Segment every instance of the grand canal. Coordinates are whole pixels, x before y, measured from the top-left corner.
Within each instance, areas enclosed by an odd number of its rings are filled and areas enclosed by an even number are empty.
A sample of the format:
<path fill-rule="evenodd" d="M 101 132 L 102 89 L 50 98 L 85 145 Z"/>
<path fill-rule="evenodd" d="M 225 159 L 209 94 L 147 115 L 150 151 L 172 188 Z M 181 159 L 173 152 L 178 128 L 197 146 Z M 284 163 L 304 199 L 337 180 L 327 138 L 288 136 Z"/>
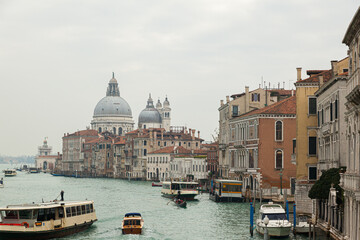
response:
<path fill-rule="evenodd" d="M 192 239 L 264 239 L 255 232 L 252 238 L 249 233 L 249 203 L 216 203 L 208 199 L 208 194 L 198 195 L 198 201 L 188 202 L 187 209 L 177 208 L 168 199 L 161 197 L 160 188 L 151 187 L 151 183 L 147 182 L 131 181 L 115 179 L 96 179 L 57 177 L 45 173 L 33 174 L 18 172 L 18 176 L 5 178 L 5 187 L 0 189 L 0 206 L 33 202 L 52 201 L 58 196 L 61 190 L 65 190 L 65 200 L 94 200 L 98 221 L 87 231 L 62 239 Z M 124 213 L 133 211 L 142 213 L 145 222 L 144 232 L 141 236 L 127 235 L 122 235 L 120 226 Z M 11 165 L 0 165 L 0 176 L 4 177 L 2 171 Z M 308 239 L 305 237 L 297 236 L 285 239 Z"/>

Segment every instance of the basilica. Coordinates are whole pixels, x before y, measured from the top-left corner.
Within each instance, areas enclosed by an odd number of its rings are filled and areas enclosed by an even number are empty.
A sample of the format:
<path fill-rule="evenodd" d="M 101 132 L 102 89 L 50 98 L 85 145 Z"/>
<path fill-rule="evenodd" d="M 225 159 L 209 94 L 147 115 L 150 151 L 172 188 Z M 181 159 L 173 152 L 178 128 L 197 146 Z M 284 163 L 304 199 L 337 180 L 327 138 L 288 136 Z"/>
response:
<path fill-rule="evenodd" d="M 91 128 L 98 131 L 99 133 L 107 131 L 117 135 L 123 136 L 134 129 L 134 122 L 130 106 L 125 99 L 120 96 L 120 92 L 117 80 L 115 78 L 113 73 L 112 79 L 109 81 L 107 89 L 106 96 L 98 102 L 94 110 L 93 119 L 91 122 Z M 170 104 L 167 97 L 166 98 L 162 105 L 159 98 L 155 108 L 150 94 L 145 109 L 140 112 L 138 119 L 138 129 L 157 128 L 164 128 L 166 132 L 170 130 L 171 119 L 170 115 L 171 111 Z"/>

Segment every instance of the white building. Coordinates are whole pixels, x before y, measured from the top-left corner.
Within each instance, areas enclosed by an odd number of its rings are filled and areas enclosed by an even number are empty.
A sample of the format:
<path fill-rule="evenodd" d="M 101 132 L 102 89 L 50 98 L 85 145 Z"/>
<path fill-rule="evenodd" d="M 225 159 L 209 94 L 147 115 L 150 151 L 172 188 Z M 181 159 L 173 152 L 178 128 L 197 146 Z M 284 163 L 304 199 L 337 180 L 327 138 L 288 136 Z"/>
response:
<path fill-rule="evenodd" d="M 52 147 L 47 145 L 47 140 L 45 137 L 43 144 L 43 145 L 38 147 L 38 154 L 35 158 L 35 167 L 44 171 L 51 170 L 53 170 L 55 167 L 56 157 L 57 159 L 58 155 L 51 155 Z"/>
<path fill-rule="evenodd" d="M 94 110 L 93 120 L 91 121 L 91 125 L 92 129 L 96 130 L 100 133 L 106 131 L 108 131 L 116 135 L 124 136 L 128 132 L 132 131 L 134 126 L 134 122 L 132 118 L 132 112 L 130 107 L 126 100 L 120 97 L 120 93 L 118 85 L 116 78 L 115 80 L 114 73 L 112 78 L 109 82 L 106 94 L 106 96 L 99 101 L 96 106 Z"/>

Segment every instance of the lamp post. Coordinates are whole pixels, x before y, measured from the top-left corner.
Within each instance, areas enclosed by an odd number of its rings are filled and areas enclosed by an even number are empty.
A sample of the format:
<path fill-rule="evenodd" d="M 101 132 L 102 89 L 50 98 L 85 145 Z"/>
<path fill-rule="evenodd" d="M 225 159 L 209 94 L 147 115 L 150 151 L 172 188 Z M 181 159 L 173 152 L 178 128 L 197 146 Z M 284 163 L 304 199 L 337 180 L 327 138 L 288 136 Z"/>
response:
<path fill-rule="evenodd" d="M 264 240 L 268 240 L 269 239 L 267 226 L 269 222 L 269 219 L 266 214 L 265 217 L 263 221 L 265 225 L 264 234 Z"/>
<path fill-rule="evenodd" d="M 280 190 L 281 188 L 280 194 L 282 195 L 283 194 L 282 191 L 282 175 L 283 177 L 282 167 L 280 170 L 279 176 L 280 174 Z"/>

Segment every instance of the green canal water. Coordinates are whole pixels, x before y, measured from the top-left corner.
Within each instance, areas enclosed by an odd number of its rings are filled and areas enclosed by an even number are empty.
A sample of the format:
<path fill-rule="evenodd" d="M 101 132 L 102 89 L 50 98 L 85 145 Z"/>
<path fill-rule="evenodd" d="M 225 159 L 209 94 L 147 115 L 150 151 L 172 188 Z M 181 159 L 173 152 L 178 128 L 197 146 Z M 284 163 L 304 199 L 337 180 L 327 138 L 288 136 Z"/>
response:
<path fill-rule="evenodd" d="M 152 187 L 150 182 L 131 181 L 115 179 L 106 179 L 55 177 L 49 174 L 30 174 L 19 171 L 17 177 L 5 177 L 5 187 L 0 189 L 0 206 L 3 207 L 9 204 L 17 204 L 46 201 L 53 201 L 63 189 L 65 193 L 65 200 L 94 200 L 98 220 L 89 230 L 61 239 L 252 239 L 256 240 L 264 238 L 255 232 L 252 238 L 249 232 L 249 203 L 216 203 L 210 200 L 208 194 L 198 195 L 197 201 L 189 202 L 186 209 L 178 208 L 166 198 L 161 197 L 160 188 Z M 126 212 L 140 212 L 144 219 L 144 232 L 141 236 L 121 234 L 121 221 Z M 11 165 L 0 165 L 0 177 L 4 177 L 2 171 Z M 284 239 L 308 239 L 304 236 L 292 236 Z M 326 239 L 320 237 L 316 239 Z"/>

